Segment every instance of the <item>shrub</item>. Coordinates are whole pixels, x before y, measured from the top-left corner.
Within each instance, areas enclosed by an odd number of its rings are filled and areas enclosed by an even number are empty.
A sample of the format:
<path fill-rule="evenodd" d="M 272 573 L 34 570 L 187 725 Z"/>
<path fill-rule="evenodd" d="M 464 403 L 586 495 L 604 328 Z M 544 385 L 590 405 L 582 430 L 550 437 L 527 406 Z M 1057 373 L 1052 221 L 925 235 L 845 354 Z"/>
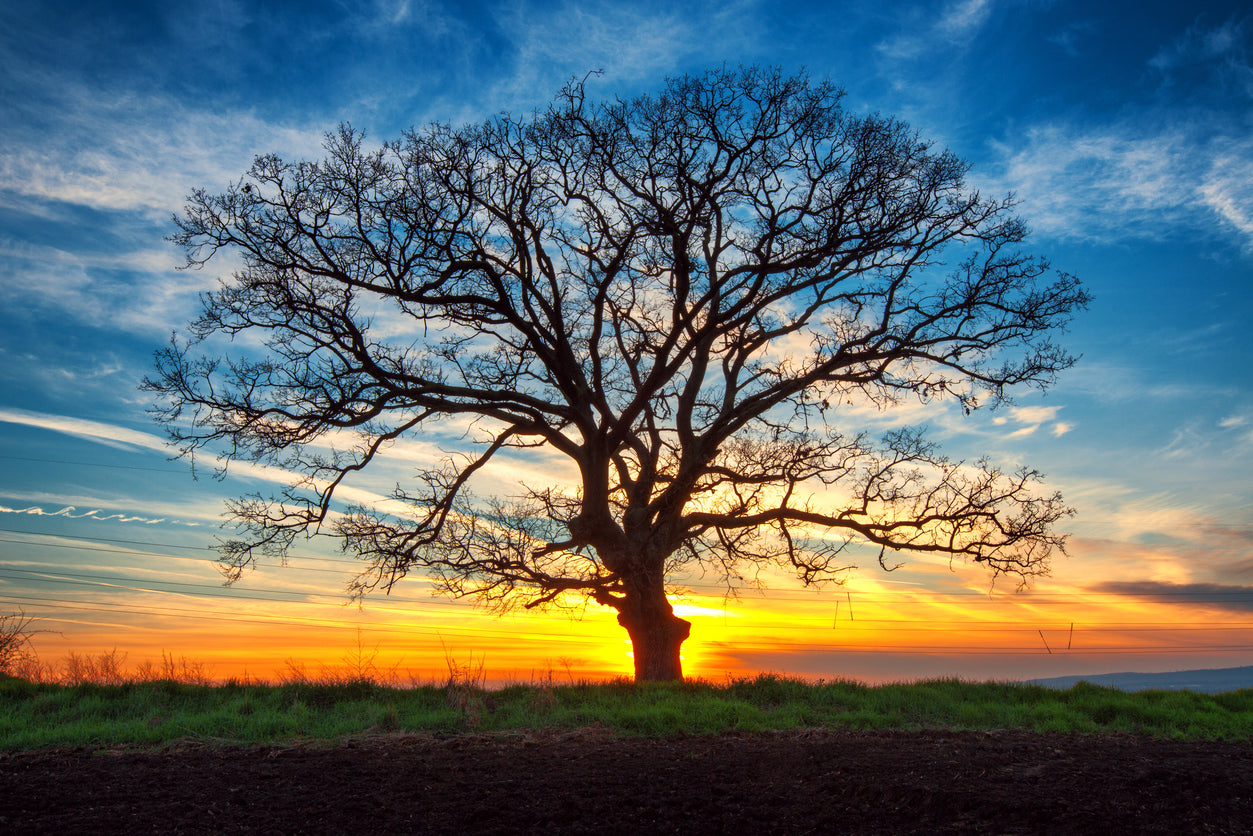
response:
<path fill-rule="evenodd" d="M 29 629 L 33 619 L 26 616 L 20 608 L 16 613 L 0 616 L 0 675 L 14 675 L 21 666 L 34 657 L 30 639 L 35 631 Z"/>

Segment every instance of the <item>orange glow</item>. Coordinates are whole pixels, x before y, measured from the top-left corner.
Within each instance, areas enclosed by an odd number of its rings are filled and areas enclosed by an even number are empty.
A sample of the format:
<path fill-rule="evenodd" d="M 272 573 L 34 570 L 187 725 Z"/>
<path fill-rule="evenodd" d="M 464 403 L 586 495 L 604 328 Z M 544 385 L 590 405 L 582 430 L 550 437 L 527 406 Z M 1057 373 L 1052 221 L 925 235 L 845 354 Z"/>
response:
<path fill-rule="evenodd" d="M 1191 606 L 1073 592 L 1054 586 L 1024 595 L 971 589 L 944 594 L 888 584 L 876 578 L 857 578 L 821 593 L 779 584 L 764 595 L 746 593 L 739 600 L 689 593 L 676 600 L 676 612 L 694 623 L 682 655 L 687 676 L 715 680 L 766 672 L 879 681 L 910 678 L 890 670 L 926 657 L 935 667 L 917 674 L 1009 679 L 1109 668 L 1114 657 L 1120 670 L 1167 657 L 1180 659 L 1169 668 L 1218 667 L 1247 663 L 1253 621 L 1238 612 L 1222 611 L 1203 601 Z M 632 675 L 630 644 L 611 611 L 595 606 L 570 617 L 559 612 L 510 614 L 500 617 L 445 599 L 391 599 L 379 596 L 355 605 L 301 602 L 278 604 L 228 600 L 221 607 L 133 597 L 113 616 L 102 601 L 40 609 L 34 601 L 24 607 L 48 632 L 35 637 L 38 654 L 53 664 L 70 652 L 91 654 L 117 649 L 130 667 L 161 660 L 163 653 L 202 664 L 212 678 L 278 679 L 299 669 L 310 675 L 357 671 L 404 684 L 443 682 L 452 669 L 479 672 L 492 685 L 543 680 L 599 680 Z"/>
<path fill-rule="evenodd" d="M 340 558 L 310 556 L 285 568 L 264 566 L 225 590 L 209 560 L 99 548 L 53 568 L 14 568 L 36 575 L 44 586 L 6 597 L 0 586 L 0 612 L 20 608 L 36 619 L 35 649 L 43 661 L 56 667 L 70 653 L 97 654 L 117 649 L 129 667 L 161 662 L 163 653 L 201 664 L 212 678 L 277 679 L 301 669 L 308 675 L 358 671 L 402 683 L 446 681 L 451 669 L 479 671 L 491 685 L 542 680 L 600 680 L 633 675 L 630 645 L 612 610 L 594 606 L 572 612 L 517 612 L 499 618 L 462 601 L 431 597 L 429 582 L 407 577 L 389 595 L 373 594 L 354 604 L 341 593 L 353 565 Z M 877 570 L 852 573 L 845 585 L 807 590 L 781 573 L 761 576 L 769 588 L 729 598 L 699 578 L 676 584 L 675 612 L 693 623 L 682 656 L 686 675 L 715 681 L 765 672 L 874 682 L 936 676 L 982 679 L 1013 679 L 1126 670 L 1173 670 L 1253 664 L 1253 617 L 1242 603 L 1203 597 L 1168 600 L 1090 591 L 1046 578 L 1027 593 L 988 589 L 988 578 L 971 567 L 957 572 L 916 560 L 900 573 L 885 575 Z"/>

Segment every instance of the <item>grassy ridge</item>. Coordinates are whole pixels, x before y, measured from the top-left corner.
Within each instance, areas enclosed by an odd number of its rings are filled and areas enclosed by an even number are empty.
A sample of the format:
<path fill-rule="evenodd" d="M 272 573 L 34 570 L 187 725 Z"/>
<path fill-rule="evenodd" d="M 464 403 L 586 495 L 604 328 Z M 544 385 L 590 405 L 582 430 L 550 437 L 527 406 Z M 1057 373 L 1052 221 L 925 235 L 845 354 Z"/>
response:
<path fill-rule="evenodd" d="M 531 731 L 596 726 L 627 735 L 715 734 L 819 727 L 851 729 L 1011 729 L 1072 733 L 1125 733 L 1184 739 L 1253 740 L 1253 689 L 1210 695 L 1184 691 L 1124 692 L 1083 683 L 1062 691 L 1037 686 L 940 680 L 872 687 L 850 682 L 814 683 L 765 675 L 718 685 L 706 682 L 639 686 L 626 682 L 560 685 L 552 683 L 514 686 L 491 691 L 454 679 L 445 686 L 390 688 L 367 680 L 290 682 L 278 685 L 228 683 L 214 686 L 158 681 L 64 686 L 12 679 L 0 682 L 0 750 L 89 745 L 157 745 L 189 739 L 239 743 L 270 743 L 295 740 L 334 741 L 352 735 L 385 732 Z"/>

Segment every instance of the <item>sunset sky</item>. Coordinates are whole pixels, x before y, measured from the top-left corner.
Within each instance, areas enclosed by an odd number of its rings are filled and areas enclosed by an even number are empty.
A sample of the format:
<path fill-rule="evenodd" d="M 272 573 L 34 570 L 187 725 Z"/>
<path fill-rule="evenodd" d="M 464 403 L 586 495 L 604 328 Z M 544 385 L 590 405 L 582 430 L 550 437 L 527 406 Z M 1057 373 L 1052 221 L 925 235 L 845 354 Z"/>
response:
<path fill-rule="evenodd" d="M 677 607 L 693 623 L 684 672 L 713 679 L 762 671 L 878 681 L 938 676 L 997 679 L 1253 665 L 1253 248 L 1253 18 L 1245 2 L 1081 2 L 1038 0 L 778 4 L 748 0 L 685 3 L 575 2 L 70 2 L 11 0 L 0 6 L 0 540 L 0 614 L 21 609 L 38 619 L 37 651 L 49 660 L 118 648 L 132 665 L 166 652 L 204 662 L 213 674 L 271 677 L 292 666 L 343 666 L 363 654 L 379 668 L 436 679 L 448 662 L 481 664 L 492 681 L 629 675 L 627 638 L 608 610 L 494 617 L 464 602 L 432 597 L 421 577 L 355 604 L 343 592 L 354 569 L 329 540 L 298 545 L 287 567 L 265 566 L 225 589 L 211 551 L 226 497 L 275 490 L 284 474 L 258 467 L 235 467 L 221 480 L 173 460 L 138 388 L 158 349 L 197 312 L 197 298 L 226 268 L 181 272 L 171 219 L 193 187 L 222 191 L 261 153 L 316 158 L 324 132 L 346 121 L 380 141 L 433 121 L 461 123 L 544 106 L 569 79 L 599 68 L 590 95 L 623 98 L 659 88 L 665 76 L 743 62 L 806 71 L 844 86 L 850 111 L 891 113 L 972 163 L 969 184 L 988 194 L 1016 194 L 1035 250 L 1082 279 L 1095 300 L 1062 341 L 1083 360 L 1046 394 L 1023 392 L 1013 406 L 966 416 L 956 404 L 849 416 L 852 432 L 924 423 L 950 456 L 1036 466 L 1075 509 L 1068 555 L 1023 593 L 976 567 L 905 555 L 906 566 L 886 574 L 868 550 L 843 585 L 807 590 L 783 573 L 733 599 L 695 578 Z M 358 488 L 385 494 L 426 447 L 417 439 Z M 512 478 L 543 475 L 543 463 L 519 461 L 494 476 L 506 492 Z"/>

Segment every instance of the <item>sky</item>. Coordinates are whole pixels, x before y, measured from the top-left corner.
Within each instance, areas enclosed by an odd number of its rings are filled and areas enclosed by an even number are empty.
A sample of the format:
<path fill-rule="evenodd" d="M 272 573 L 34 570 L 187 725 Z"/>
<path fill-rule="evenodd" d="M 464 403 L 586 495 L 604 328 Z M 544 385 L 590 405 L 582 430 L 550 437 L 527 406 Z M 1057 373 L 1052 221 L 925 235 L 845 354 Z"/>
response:
<path fill-rule="evenodd" d="M 11 0 L 0 6 L 0 591 L 0 614 L 20 609 L 37 620 L 36 651 L 46 660 L 117 650 L 132 665 L 172 656 L 203 664 L 212 675 L 270 677 L 356 666 L 425 681 L 469 665 L 497 682 L 630 675 L 627 638 L 607 609 L 497 617 L 462 602 L 434 597 L 421 577 L 355 603 L 343 591 L 354 569 L 329 541 L 297 544 L 286 566 L 265 565 L 225 589 L 212 552 L 226 498 L 276 490 L 285 474 L 259 467 L 232 467 L 223 478 L 173 459 L 139 386 L 158 348 L 183 327 L 229 265 L 182 271 L 171 219 L 192 189 L 224 190 L 262 153 L 317 159 L 324 133 L 347 121 L 378 142 L 433 122 L 464 123 L 543 107 L 568 80 L 601 69 L 588 88 L 597 99 L 656 91 L 666 77 L 728 64 L 766 64 L 842 85 L 851 112 L 892 114 L 970 162 L 969 185 L 989 195 L 1015 194 L 1035 251 L 1081 279 L 1095 299 L 1061 341 L 1083 359 L 1046 393 L 1022 392 L 1013 405 L 966 416 L 953 405 L 849 417 L 855 431 L 922 423 L 952 458 L 1036 466 L 1075 509 L 1067 555 L 1026 591 L 992 581 L 982 568 L 905 555 L 906 566 L 886 574 L 870 555 L 837 586 L 806 590 L 783 573 L 734 598 L 696 577 L 684 585 L 676 610 L 694 624 L 684 651 L 685 673 L 714 680 L 763 672 L 878 682 L 945 676 L 990 680 L 1253 665 L 1253 343 L 1245 330 L 1253 314 L 1253 15 L 1242 2 L 963 0 L 959 2 L 480 2 L 70 2 Z M 384 493 L 406 472 L 398 459 L 360 487 Z M 540 465 L 517 462 L 496 475 L 502 489 Z"/>

